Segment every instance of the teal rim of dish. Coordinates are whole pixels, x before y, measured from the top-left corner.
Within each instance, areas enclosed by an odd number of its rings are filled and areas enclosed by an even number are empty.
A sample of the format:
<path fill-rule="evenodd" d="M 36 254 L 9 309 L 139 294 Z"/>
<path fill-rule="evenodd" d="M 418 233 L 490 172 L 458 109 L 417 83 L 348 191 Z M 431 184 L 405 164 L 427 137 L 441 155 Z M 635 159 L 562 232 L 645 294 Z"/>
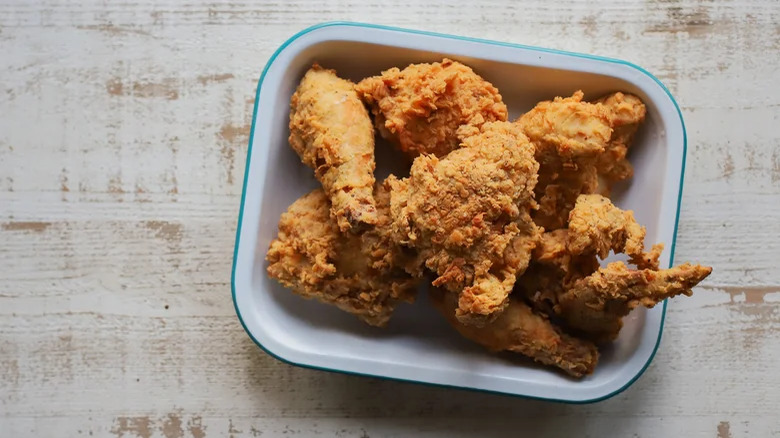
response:
<path fill-rule="evenodd" d="M 596 60 L 625 65 L 635 69 L 649 77 L 660 86 L 670 99 L 676 109 L 681 123 L 683 136 L 683 149 L 678 197 L 670 255 L 669 267 L 673 267 L 683 189 L 687 150 L 687 135 L 681 111 L 677 102 L 664 84 L 647 70 L 635 64 L 622 60 L 599 56 L 497 41 L 381 25 L 341 21 L 322 23 L 303 29 L 285 41 L 271 56 L 264 67 L 257 86 L 247 153 L 239 214 L 237 225 L 231 276 L 231 290 L 235 311 L 242 326 L 254 343 L 268 354 L 281 362 L 309 369 L 419 384 L 431 386 L 505 395 L 521 398 L 569 404 L 587 404 L 606 400 L 624 391 L 641 377 L 654 358 L 661 342 L 668 301 L 664 300 L 658 337 L 650 357 L 638 373 L 622 387 L 608 394 L 596 398 L 584 400 L 570 400 L 540 397 L 471 387 L 428 382 L 329 368 L 294 362 L 277 355 L 261 344 L 248 329 L 242 317 L 236 301 L 235 284 L 236 263 L 242 225 L 247 185 L 260 93 L 263 81 L 268 70 L 280 53 L 295 40 L 304 35 L 321 28 L 336 26 L 361 27 L 437 37 L 552 53 Z"/>

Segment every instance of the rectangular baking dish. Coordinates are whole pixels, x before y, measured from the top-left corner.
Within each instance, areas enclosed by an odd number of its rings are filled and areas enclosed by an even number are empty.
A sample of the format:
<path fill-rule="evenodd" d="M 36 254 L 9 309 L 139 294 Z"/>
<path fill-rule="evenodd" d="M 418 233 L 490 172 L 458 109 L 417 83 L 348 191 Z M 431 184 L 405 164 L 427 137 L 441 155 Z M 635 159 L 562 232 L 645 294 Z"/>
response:
<path fill-rule="evenodd" d="M 414 305 L 401 305 L 386 329 L 375 329 L 332 307 L 298 297 L 267 277 L 264 257 L 270 241 L 276 236 L 278 216 L 295 200 L 319 185 L 287 143 L 290 97 L 304 72 L 316 61 L 355 81 L 394 66 L 403 67 L 411 63 L 440 61 L 444 56 L 466 63 L 500 90 L 513 120 L 537 102 L 583 89 L 588 100 L 616 90 L 638 94 L 647 105 L 647 118 L 629 154 L 636 171 L 632 181 L 614 190 L 613 198 L 620 207 L 633 210 L 638 220 L 647 227 L 647 243 L 664 242 L 667 248 L 660 262 L 671 267 L 681 198 L 687 138 L 679 108 L 667 89 L 655 77 L 636 65 L 617 60 L 519 45 L 357 23 L 327 23 L 304 29 L 285 42 L 270 58 L 258 82 L 235 245 L 232 279 L 233 300 L 239 319 L 253 341 L 271 355 L 288 363 L 311 368 L 574 403 L 586 403 L 606 399 L 629 387 L 649 365 L 661 340 L 666 303 L 649 310 L 641 308 L 625 318 L 625 326 L 615 344 L 604 350 L 595 374 L 576 381 L 560 373 L 508 355 L 493 355 L 459 336 L 429 304 L 423 291 Z M 377 179 L 383 178 L 393 169 L 381 163 L 379 146 Z"/>

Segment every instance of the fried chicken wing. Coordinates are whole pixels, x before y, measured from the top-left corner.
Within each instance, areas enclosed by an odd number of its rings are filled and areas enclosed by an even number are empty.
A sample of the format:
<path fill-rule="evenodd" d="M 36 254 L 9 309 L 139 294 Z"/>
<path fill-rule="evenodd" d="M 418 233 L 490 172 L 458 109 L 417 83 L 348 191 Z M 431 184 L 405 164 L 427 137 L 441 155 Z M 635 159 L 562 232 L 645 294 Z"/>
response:
<path fill-rule="evenodd" d="M 538 165 L 534 159 L 532 147 L 517 125 L 506 122 L 491 122 L 483 125 L 478 134 L 465 138 L 461 148 L 440 159 L 433 155 L 421 155 L 413 162 L 410 177 L 392 182 L 391 209 L 394 231 L 399 242 L 418 251 L 420 263 L 439 275 L 432 284 L 445 287 L 459 296 L 457 316 L 460 321 L 470 324 L 482 324 L 497 316 L 504 308 L 517 275 L 524 272 L 540 231 L 530 219 L 530 211 L 534 205 L 533 193 Z"/>
<path fill-rule="evenodd" d="M 556 311 L 571 328 L 579 331 L 598 341 L 608 341 L 616 338 L 622 326 L 622 317 L 640 305 L 650 308 L 665 299 L 680 295 L 690 296 L 694 287 L 711 273 L 712 268 L 688 263 L 664 270 L 630 270 L 623 262 L 614 262 L 591 275 L 575 282 L 559 297 Z"/>
<path fill-rule="evenodd" d="M 379 76 L 366 78 L 357 84 L 356 89 L 366 103 L 371 106 L 377 128 L 382 136 L 392 142 L 411 158 L 424 154 L 433 154 L 441 157 L 458 147 L 459 139 L 478 132 L 480 126 L 486 122 L 507 120 L 507 109 L 497 89 L 478 75 L 470 68 L 456 61 L 445 59 L 443 61 L 429 64 L 412 64 L 402 70 L 395 68 L 385 71 Z"/>
<path fill-rule="evenodd" d="M 290 129 L 289 143 L 306 165 L 312 168 L 331 202 L 331 214 L 341 231 L 358 231 L 376 223 L 376 208 L 372 193 L 374 182 L 374 133 L 368 113 L 354 89 L 354 83 L 337 77 L 335 71 L 322 68 L 315 64 L 306 74 L 291 98 Z"/>
<path fill-rule="evenodd" d="M 631 262 L 641 269 L 657 270 L 663 245 L 659 244 L 653 246 L 649 252 L 644 252 L 644 239 L 647 231 L 636 222 L 632 211 L 624 211 L 613 205 L 609 199 L 597 194 L 579 195 L 569 217 L 568 228 L 560 229 L 544 233 L 539 244 L 533 253 L 533 261 L 526 274 L 518 280 L 521 291 L 535 308 L 549 313 L 556 304 L 563 291 L 577 281 L 595 272 L 599 266 L 598 258 L 605 259 L 611 251 L 627 254 Z"/>
<path fill-rule="evenodd" d="M 583 93 L 578 91 L 568 98 L 556 98 L 552 101 L 541 102 L 517 121 L 536 148 L 535 157 L 540 164 L 539 179 L 536 189 L 536 194 L 540 207 L 534 215 L 535 222 L 549 231 L 565 227 L 569 214 L 579 195 L 595 193 L 608 194 L 613 183 L 631 177 L 634 171 L 626 157 L 627 151 L 634 134 L 645 117 L 646 107 L 636 96 L 617 93 L 606 96 L 594 103 L 585 102 Z"/>
<path fill-rule="evenodd" d="M 354 314 L 370 325 L 381 326 L 386 324 L 396 306 L 401 302 L 413 302 L 417 280 L 403 268 L 412 266 L 413 259 L 393 243 L 390 232 L 389 201 L 389 187 L 383 184 L 377 187 L 375 194 L 379 203 L 377 226 L 358 236 L 351 233 L 340 233 L 336 223 L 329 214 L 331 205 L 324 191 L 318 189 L 300 198 L 281 216 L 278 236 L 271 244 L 266 257 L 269 264 L 267 269 L 269 276 L 306 298 L 314 298 L 322 302 L 332 304 L 347 312 Z"/>
<path fill-rule="evenodd" d="M 534 313 L 529 306 L 517 299 L 510 299 L 506 309 L 493 321 L 481 327 L 464 324 L 455 315 L 455 311 L 459 307 L 457 295 L 443 290 L 432 290 L 430 296 L 435 306 L 455 329 L 463 336 L 495 352 L 502 351 L 509 351 L 522 354 L 540 363 L 557 367 L 573 377 L 580 377 L 592 373 L 597 363 L 599 355 L 596 347 L 593 343 L 570 336 L 554 325 L 545 316 Z"/>

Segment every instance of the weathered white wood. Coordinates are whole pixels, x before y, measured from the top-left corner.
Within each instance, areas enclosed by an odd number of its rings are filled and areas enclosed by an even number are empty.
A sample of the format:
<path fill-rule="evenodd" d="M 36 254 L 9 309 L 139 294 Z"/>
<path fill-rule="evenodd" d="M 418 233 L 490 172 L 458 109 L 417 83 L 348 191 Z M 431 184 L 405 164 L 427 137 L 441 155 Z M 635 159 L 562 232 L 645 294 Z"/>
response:
<path fill-rule="evenodd" d="M 780 398 L 780 269 L 780 87 L 776 87 L 780 62 L 780 6 L 772 0 L 710 2 L 705 0 L 645 1 L 564 2 L 493 0 L 475 4 L 402 0 L 259 2 L 32 2 L 18 0 L 0 5 L 0 436 L 233 437 L 270 436 L 503 436 L 525 432 L 528 436 L 668 436 L 715 437 L 780 436 L 776 411 Z M 327 20 L 356 20 L 523 43 L 621 58 L 638 63 L 661 78 L 679 100 L 688 128 L 689 152 L 676 258 L 714 265 L 714 273 L 692 298 L 671 301 L 661 348 L 645 375 L 622 395 L 595 405 L 570 406 L 318 372 L 281 364 L 255 347 L 238 324 L 230 299 L 230 265 L 255 85 L 262 67 L 279 44 L 303 27 Z"/>

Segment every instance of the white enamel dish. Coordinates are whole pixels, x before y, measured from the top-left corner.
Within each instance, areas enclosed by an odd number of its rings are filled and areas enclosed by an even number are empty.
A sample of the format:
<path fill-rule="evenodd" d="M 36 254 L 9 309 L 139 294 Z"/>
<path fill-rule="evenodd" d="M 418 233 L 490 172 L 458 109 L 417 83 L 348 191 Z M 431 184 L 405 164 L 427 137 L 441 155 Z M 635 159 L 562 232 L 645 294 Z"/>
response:
<path fill-rule="evenodd" d="M 632 209 L 640 223 L 647 227 L 647 243 L 662 242 L 667 246 L 660 262 L 671 267 L 681 195 L 686 145 L 685 127 L 677 105 L 665 87 L 645 70 L 624 61 L 503 43 L 355 23 L 328 23 L 305 29 L 289 39 L 272 55 L 258 83 L 235 248 L 232 283 L 234 304 L 240 320 L 250 337 L 268 353 L 285 362 L 310 368 L 575 403 L 595 402 L 613 396 L 630 386 L 648 366 L 660 342 L 666 303 L 649 310 L 639 309 L 627 317 L 619 339 L 603 351 L 596 373 L 581 380 L 571 379 L 558 372 L 509 355 L 493 355 L 459 336 L 431 307 L 423 290 L 414 305 L 400 305 L 387 328 L 375 329 L 336 308 L 300 298 L 267 277 L 264 257 L 270 241 L 276 236 L 278 217 L 294 200 L 318 186 L 311 172 L 287 145 L 290 96 L 306 69 L 315 61 L 328 68 L 335 68 L 340 76 L 358 80 L 394 66 L 403 67 L 411 63 L 440 61 L 445 56 L 465 63 L 499 89 L 514 119 L 539 101 L 583 90 L 588 100 L 616 90 L 638 94 L 647 105 L 647 118 L 629 154 L 636 171 L 633 180 L 613 191 L 613 199 L 621 208 Z M 377 178 L 383 178 L 392 170 L 393 152 L 380 142 L 377 148 Z"/>

